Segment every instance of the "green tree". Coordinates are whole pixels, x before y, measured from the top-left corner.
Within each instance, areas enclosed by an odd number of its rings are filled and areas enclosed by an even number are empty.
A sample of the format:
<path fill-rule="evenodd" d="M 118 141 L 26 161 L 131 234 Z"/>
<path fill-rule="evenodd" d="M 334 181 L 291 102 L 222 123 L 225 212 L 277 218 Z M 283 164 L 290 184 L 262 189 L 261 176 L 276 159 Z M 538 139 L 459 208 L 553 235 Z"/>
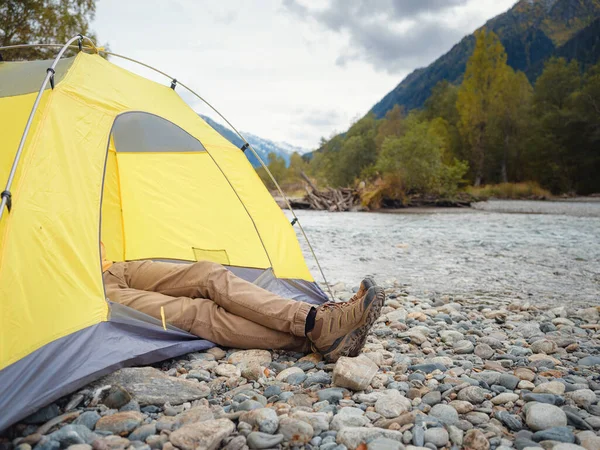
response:
<path fill-rule="evenodd" d="M 524 135 L 528 132 L 527 126 L 531 112 L 531 106 L 533 89 L 526 76 L 523 72 L 516 72 L 508 66 L 497 81 L 498 94 L 491 106 L 491 120 L 494 126 L 492 128 L 496 133 L 496 138 L 499 142 L 500 175 L 501 181 L 506 184 L 509 180 L 509 163 L 512 167 L 512 179 L 521 181 L 522 153 L 521 149 Z"/>
<path fill-rule="evenodd" d="M 90 29 L 89 24 L 95 14 L 95 0 L 1 0 L 0 5 L 0 46 L 31 43 L 42 44 L 65 44 L 69 38 L 81 33 L 95 40 L 95 35 Z M 7 51 L 5 56 L 13 60 L 44 59 L 53 57 L 56 53 L 56 48 L 34 47 Z"/>
<path fill-rule="evenodd" d="M 576 171 L 574 183 L 577 193 L 587 194 L 600 192 L 600 149 L 600 62 L 587 70 L 583 77 L 581 89 L 574 94 L 573 107 L 580 124 L 577 128 L 578 140 L 571 150 L 571 155 L 574 159 L 574 164 Z"/>
<path fill-rule="evenodd" d="M 479 186 L 484 178 L 484 173 L 488 143 L 486 139 L 489 132 L 490 121 L 492 112 L 495 108 L 501 94 L 501 85 L 508 67 L 506 63 L 507 55 L 498 37 L 494 33 L 481 30 L 476 33 L 476 42 L 474 51 L 467 64 L 465 75 L 457 95 L 457 108 L 460 117 L 459 128 L 471 151 L 471 164 L 474 171 L 475 186 Z"/>
<path fill-rule="evenodd" d="M 395 174 L 402 184 L 402 190 L 406 193 L 417 193 L 454 195 L 468 168 L 467 164 L 455 161 L 448 165 L 444 163 L 443 158 L 449 144 L 449 137 L 446 120 L 439 118 L 432 121 L 420 120 L 416 114 L 411 114 L 407 119 L 407 131 L 402 137 L 389 136 L 383 143 L 381 153 L 377 162 L 377 169 L 384 174 Z"/>
<path fill-rule="evenodd" d="M 375 143 L 377 151 L 381 149 L 383 142 L 387 137 L 393 136 L 400 137 L 405 131 L 405 119 L 406 115 L 404 111 L 404 108 L 398 105 L 394 105 L 394 107 L 385 114 L 385 119 L 380 122 L 375 139 Z"/>
<path fill-rule="evenodd" d="M 533 112 L 537 122 L 532 142 L 530 158 L 531 162 L 531 175 L 545 187 L 550 189 L 555 193 L 565 192 L 573 189 L 575 176 L 572 155 L 574 144 L 580 140 L 579 134 L 576 130 L 579 120 L 574 109 L 574 101 L 582 83 L 578 65 L 576 61 L 569 63 L 563 58 L 553 58 L 546 62 L 542 73 L 535 83 L 533 102 Z"/>

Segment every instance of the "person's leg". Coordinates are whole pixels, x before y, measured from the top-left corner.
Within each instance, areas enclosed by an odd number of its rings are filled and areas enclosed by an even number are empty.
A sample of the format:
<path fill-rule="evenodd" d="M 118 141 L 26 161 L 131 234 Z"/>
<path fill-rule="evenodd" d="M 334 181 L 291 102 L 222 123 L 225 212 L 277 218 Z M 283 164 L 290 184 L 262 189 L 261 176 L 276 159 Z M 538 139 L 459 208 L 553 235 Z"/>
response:
<path fill-rule="evenodd" d="M 274 294 L 236 276 L 220 264 L 204 261 L 191 264 L 182 264 L 147 261 L 126 262 L 124 277 L 129 287 L 141 290 L 156 292 L 171 296 L 210 299 L 230 313 L 271 329 L 304 337 L 307 316 L 312 306 L 307 303 L 286 299 Z"/>
<path fill-rule="evenodd" d="M 150 292 L 129 287 L 123 273 L 128 263 L 117 263 L 105 273 L 104 278 L 107 296 L 110 300 L 138 310 L 161 321 L 161 308 L 163 308 L 166 322 L 192 334 L 224 346 L 238 348 L 281 349 L 300 351 L 307 351 L 310 347 L 308 339 L 272 329 L 230 313 L 211 300 L 203 298 L 191 298 L 183 296 L 175 297 L 155 292 Z"/>

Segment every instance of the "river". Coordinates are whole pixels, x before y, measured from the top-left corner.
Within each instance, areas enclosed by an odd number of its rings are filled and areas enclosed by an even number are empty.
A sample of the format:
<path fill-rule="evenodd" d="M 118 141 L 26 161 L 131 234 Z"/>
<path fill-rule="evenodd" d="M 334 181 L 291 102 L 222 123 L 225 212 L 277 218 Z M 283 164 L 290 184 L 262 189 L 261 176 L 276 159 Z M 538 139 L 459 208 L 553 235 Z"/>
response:
<path fill-rule="evenodd" d="M 379 283 L 397 279 L 412 294 L 432 297 L 443 295 L 524 301 L 542 305 L 555 304 L 600 305 L 600 202 L 489 201 L 464 209 L 413 209 L 381 213 L 334 213 L 301 210 L 296 212 L 313 245 L 329 282 L 344 282 L 354 286 L 366 275 L 373 275 Z M 317 280 L 322 279 L 303 239 L 298 235 L 310 269 Z"/>

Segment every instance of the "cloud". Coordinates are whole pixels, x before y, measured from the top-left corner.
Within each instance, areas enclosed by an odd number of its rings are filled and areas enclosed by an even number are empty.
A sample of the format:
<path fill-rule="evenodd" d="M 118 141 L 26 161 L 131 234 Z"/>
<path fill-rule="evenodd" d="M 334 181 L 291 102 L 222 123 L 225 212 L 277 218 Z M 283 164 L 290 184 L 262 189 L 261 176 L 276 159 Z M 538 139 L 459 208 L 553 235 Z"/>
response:
<path fill-rule="evenodd" d="M 395 0 L 380 0 L 376 2 L 364 0 L 330 0 L 326 7 L 321 9 L 310 8 L 298 0 L 283 0 L 283 6 L 289 13 L 304 20 L 312 20 L 333 32 L 348 36 L 347 44 L 336 58 L 336 64 L 343 66 L 350 62 L 360 60 L 365 61 L 378 70 L 384 70 L 390 73 L 397 73 L 426 64 L 440 55 L 440 49 L 446 49 L 467 33 L 448 18 L 455 10 L 468 4 L 470 0 L 421 0 L 417 1 Z"/>

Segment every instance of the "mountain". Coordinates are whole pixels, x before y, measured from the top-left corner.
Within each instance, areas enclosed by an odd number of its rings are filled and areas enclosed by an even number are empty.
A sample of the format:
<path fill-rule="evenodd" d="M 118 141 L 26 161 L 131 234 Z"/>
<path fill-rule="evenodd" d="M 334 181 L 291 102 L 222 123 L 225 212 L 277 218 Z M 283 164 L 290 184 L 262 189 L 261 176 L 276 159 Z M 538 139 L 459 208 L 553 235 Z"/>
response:
<path fill-rule="evenodd" d="M 533 82 L 543 68 L 543 62 L 553 55 L 580 59 L 580 55 L 584 55 L 593 63 L 598 61 L 600 51 L 598 37 L 600 10 L 600 0 L 520 0 L 510 10 L 488 21 L 484 26 L 487 30 L 494 31 L 499 37 L 507 52 L 507 63 L 515 69 L 525 72 Z M 407 110 L 421 107 L 429 96 L 432 88 L 440 81 L 446 80 L 452 83 L 460 83 L 468 60 L 474 47 L 475 39 L 473 34 L 464 38 L 449 51 L 425 68 L 420 68 L 411 73 L 370 110 L 378 117 L 382 117 L 396 104 L 402 105 Z"/>
<path fill-rule="evenodd" d="M 257 136 L 251 133 L 242 131 L 241 133 L 264 162 L 268 164 L 268 154 L 274 153 L 281 157 L 286 161 L 286 165 L 289 165 L 291 156 L 295 152 L 302 154 L 307 153 L 307 149 L 295 146 L 285 142 L 277 142 Z M 209 117 L 204 115 L 200 115 L 208 124 L 220 134 L 237 147 L 241 148 L 244 144 L 243 140 L 233 131 L 227 127 Z M 250 150 L 246 150 L 245 154 L 254 167 L 259 167 L 260 163 Z"/>

